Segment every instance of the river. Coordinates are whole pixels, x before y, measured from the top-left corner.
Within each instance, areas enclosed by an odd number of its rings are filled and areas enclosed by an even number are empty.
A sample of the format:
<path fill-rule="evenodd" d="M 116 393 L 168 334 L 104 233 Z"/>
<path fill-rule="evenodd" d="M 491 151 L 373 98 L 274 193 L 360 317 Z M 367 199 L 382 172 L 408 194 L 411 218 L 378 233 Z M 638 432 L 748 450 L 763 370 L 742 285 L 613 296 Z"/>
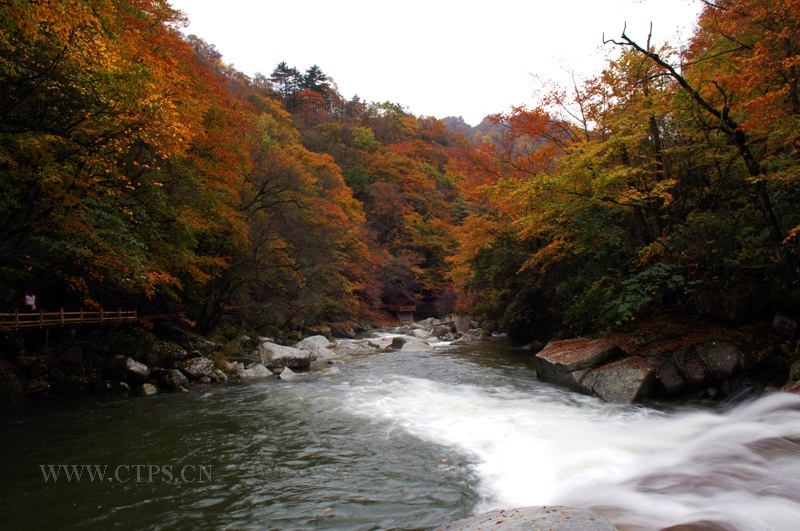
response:
<path fill-rule="evenodd" d="M 471 346 L 439 344 L 424 352 L 353 350 L 325 370 L 306 373 L 295 381 L 265 380 L 242 384 L 197 386 L 189 393 L 140 398 L 90 398 L 34 408 L 25 418 L 4 423 L 0 448 L 0 526 L 4 529 L 195 529 L 312 530 L 428 529 L 487 510 L 549 504 L 572 505 L 601 513 L 622 530 L 654 530 L 682 523 L 715 522 L 720 530 L 795 530 L 800 524 L 800 396 L 776 393 L 733 406 L 716 404 L 670 405 L 612 405 L 537 381 L 529 353 L 497 340 Z"/>

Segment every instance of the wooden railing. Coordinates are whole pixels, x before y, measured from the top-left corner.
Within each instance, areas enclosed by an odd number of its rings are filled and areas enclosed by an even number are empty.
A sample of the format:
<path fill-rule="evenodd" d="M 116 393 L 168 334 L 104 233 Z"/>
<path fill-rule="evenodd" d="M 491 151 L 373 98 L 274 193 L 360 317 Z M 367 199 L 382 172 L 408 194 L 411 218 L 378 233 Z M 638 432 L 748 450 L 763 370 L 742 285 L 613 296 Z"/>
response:
<path fill-rule="evenodd" d="M 107 325 L 138 322 L 137 310 L 115 310 L 111 311 L 102 309 L 94 311 L 81 310 L 68 312 L 62 309 L 56 312 L 24 312 L 16 311 L 12 313 L 0 313 L 0 329 L 41 328 L 55 326 L 75 326 L 92 324 Z"/>

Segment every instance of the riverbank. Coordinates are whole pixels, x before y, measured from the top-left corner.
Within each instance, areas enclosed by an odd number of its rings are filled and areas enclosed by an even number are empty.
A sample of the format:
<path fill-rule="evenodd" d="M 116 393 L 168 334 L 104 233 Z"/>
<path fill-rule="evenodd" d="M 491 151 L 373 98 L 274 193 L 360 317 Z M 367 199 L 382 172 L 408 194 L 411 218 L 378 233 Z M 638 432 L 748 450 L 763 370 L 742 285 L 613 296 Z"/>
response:
<path fill-rule="evenodd" d="M 332 342 L 352 340 L 359 333 L 371 329 L 374 325 L 351 323 L 310 327 L 278 338 L 240 335 L 232 339 L 214 341 L 174 326 L 158 325 L 153 330 L 138 326 L 122 325 L 113 329 L 58 329 L 45 335 L 41 330 L 22 332 L 8 337 L 0 362 L 0 400 L 3 415 L 20 414 L 27 403 L 67 396 L 114 394 L 148 396 L 164 392 L 188 392 L 195 384 L 219 384 L 270 377 L 291 378 L 293 371 L 306 371 L 314 362 L 318 366 L 336 355 L 328 348 Z M 467 321 L 429 319 L 420 323 L 406 324 L 395 322 L 398 332 L 410 334 L 407 338 L 394 344 L 371 343 L 371 348 L 407 350 L 429 348 L 426 340 L 469 341 L 482 334 Z"/>
<path fill-rule="evenodd" d="M 294 371 L 304 371 L 333 357 L 330 341 L 346 341 L 373 327 L 366 324 L 346 323 L 333 326 L 317 326 L 280 338 L 240 336 L 217 342 L 172 326 L 161 325 L 152 330 L 137 326 L 121 326 L 112 330 L 90 329 L 57 330 L 45 345 L 40 330 L 9 336 L 0 361 L 0 395 L 4 415 L 20 414 L 27 402 L 56 397 L 94 394 L 151 395 L 163 392 L 186 392 L 197 384 L 214 384 L 268 377 L 291 378 Z M 540 379 L 613 402 L 636 402 L 649 399 L 725 399 L 740 392 L 779 389 L 791 392 L 800 392 L 800 345 L 797 319 L 781 313 L 771 321 L 734 327 L 703 319 L 669 315 L 640 322 L 633 327 L 596 338 L 575 338 L 528 345 Z M 466 342 L 482 340 L 490 331 L 464 317 L 404 324 L 393 322 L 399 334 L 408 334 L 392 343 L 371 345 L 376 349 L 421 349 L 430 347 L 429 341 Z"/>

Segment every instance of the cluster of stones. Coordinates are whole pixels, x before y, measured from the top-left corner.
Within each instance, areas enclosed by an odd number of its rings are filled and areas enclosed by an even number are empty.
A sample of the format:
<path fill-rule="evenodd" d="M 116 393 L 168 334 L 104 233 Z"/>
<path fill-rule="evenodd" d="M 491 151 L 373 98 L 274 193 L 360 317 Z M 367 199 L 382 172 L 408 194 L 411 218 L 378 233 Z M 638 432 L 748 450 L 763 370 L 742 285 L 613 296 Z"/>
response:
<path fill-rule="evenodd" d="M 207 356 L 216 345 L 209 342 L 199 342 L 189 350 L 172 343 L 159 341 L 153 343 L 147 355 L 140 360 L 124 355 L 105 357 L 85 352 L 81 345 L 74 346 L 56 356 L 39 355 L 35 356 L 23 355 L 16 357 L 16 365 L 24 371 L 28 394 L 34 394 L 51 391 L 61 394 L 68 393 L 74 394 L 91 391 L 96 393 L 113 392 L 127 392 L 144 395 L 156 394 L 159 390 L 186 391 L 191 382 L 206 383 L 227 381 L 227 375 L 216 367 L 213 361 Z"/>
<path fill-rule="evenodd" d="M 422 350 L 430 348 L 431 344 L 441 341 L 445 341 L 455 345 L 464 344 L 469 344 L 475 341 L 481 340 L 491 335 L 486 328 L 482 328 L 480 324 L 472 320 L 467 316 L 458 316 L 451 319 L 442 319 L 430 318 L 414 323 L 395 328 L 392 332 L 403 335 L 392 338 L 389 344 L 375 345 L 380 348 L 392 348 L 398 350 Z"/>
<path fill-rule="evenodd" d="M 256 360 L 247 364 L 241 361 L 225 362 L 225 369 L 232 375 L 242 380 L 246 380 L 269 377 L 275 375 L 284 380 L 291 380 L 297 377 L 297 371 L 309 369 L 315 361 L 327 364 L 336 354 L 330 347 L 334 346 L 328 338 L 322 335 L 314 335 L 304 339 L 293 346 L 287 346 L 276 343 L 269 338 L 258 338 L 256 348 L 250 356 Z"/>
<path fill-rule="evenodd" d="M 358 346 L 349 339 L 343 339 L 334 344 L 326 336 L 326 331 L 320 331 L 320 335 L 313 335 L 302 340 L 293 346 L 279 345 L 269 338 L 258 338 L 256 348 L 251 357 L 256 360 L 247 364 L 240 362 L 228 362 L 224 369 L 230 374 L 244 379 L 276 375 L 284 380 L 296 378 L 298 371 L 314 368 L 314 364 L 321 365 L 330 364 L 337 355 L 333 348 L 339 346 L 348 351 L 358 350 Z M 442 320 L 430 318 L 425 320 L 394 328 L 392 337 L 369 339 L 363 343 L 369 350 L 387 350 L 418 351 L 430 349 L 433 344 L 442 341 L 467 343 L 481 337 L 482 333 L 477 324 L 468 320 Z"/>
<path fill-rule="evenodd" d="M 797 338 L 798 323 L 783 315 L 777 315 L 771 329 L 762 332 L 771 338 L 769 350 L 761 348 L 752 336 L 748 338 L 720 327 L 695 333 L 688 329 L 673 339 L 662 333 L 653 343 L 641 334 L 613 334 L 599 339 L 577 338 L 550 342 L 535 355 L 538 378 L 611 402 L 630 403 L 652 398 L 687 397 L 693 398 L 729 396 L 746 388 L 756 388 L 761 385 L 752 374 L 761 376 L 770 371 L 769 363 L 775 365 L 776 379 L 784 391 L 800 391 L 800 345 Z"/>
<path fill-rule="evenodd" d="M 13 365 L 1 367 L 10 373 L 7 380 L 20 388 L 14 392 L 19 395 L 35 395 L 44 393 L 67 394 L 119 392 L 143 395 L 150 395 L 165 391 L 186 391 L 192 384 L 223 383 L 230 379 L 242 381 L 276 376 L 284 381 L 298 378 L 298 373 L 313 368 L 330 372 L 335 371 L 332 360 L 336 355 L 332 349 L 336 346 L 329 338 L 334 337 L 349 350 L 361 348 L 374 349 L 425 350 L 438 341 L 453 341 L 470 342 L 481 335 L 476 323 L 464 319 L 446 320 L 427 319 L 395 330 L 401 336 L 385 339 L 374 339 L 364 342 L 354 342 L 355 330 L 351 327 L 316 327 L 305 332 L 313 334 L 291 346 L 280 344 L 267 337 L 252 339 L 244 336 L 224 346 L 195 336 L 182 336 L 174 342 L 144 338 L 139 347 L 131 347 L 129 354 L 110 356 L 77 345 L 51 355 L 26 355 L 21 349 Z M 242 356 L 228 360 L 221 352 L 236 351 Z M 142 337 L 126 337 L 123 342 L 138 343 Z"/>

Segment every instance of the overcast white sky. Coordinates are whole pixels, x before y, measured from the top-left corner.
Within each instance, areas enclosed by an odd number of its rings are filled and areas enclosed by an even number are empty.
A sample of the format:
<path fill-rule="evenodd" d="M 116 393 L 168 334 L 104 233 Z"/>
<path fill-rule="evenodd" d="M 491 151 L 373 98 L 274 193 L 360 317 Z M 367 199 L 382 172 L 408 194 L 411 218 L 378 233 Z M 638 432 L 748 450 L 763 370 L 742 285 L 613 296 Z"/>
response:
<path fill-rule="evenodd" d="M 340 93 L 348 99 L 357 94 L 365 101 L 400 103 L 417 116 L 462 116 L 470 125 L 477 125 L 485 115 L 509 110 L 512 105 L 535 104 L 533 95 L 538 85 L 533 75 L 561 81 L 568 70 L 587 75 L 601 71 L 603 52 L 614 50 L 612 45 L 602 46 L 602 38 L 619 37 L 626 22 L 629 35 L 644 43 L 652 21 L 654 43 L 669 42 L 677 46 L 689 36 L 701 5 L 699 0 L 451 0 L 405 0 L 401 2 L 373 0 L 170 0 L 173 6 L 188 15 L 191 24 L 185 30 L 216 46 L 226 62 L 250 76 L 260 72 L 268 77 L 281 60 L 303 72 L 315 63 L 336 82 Z"/>

